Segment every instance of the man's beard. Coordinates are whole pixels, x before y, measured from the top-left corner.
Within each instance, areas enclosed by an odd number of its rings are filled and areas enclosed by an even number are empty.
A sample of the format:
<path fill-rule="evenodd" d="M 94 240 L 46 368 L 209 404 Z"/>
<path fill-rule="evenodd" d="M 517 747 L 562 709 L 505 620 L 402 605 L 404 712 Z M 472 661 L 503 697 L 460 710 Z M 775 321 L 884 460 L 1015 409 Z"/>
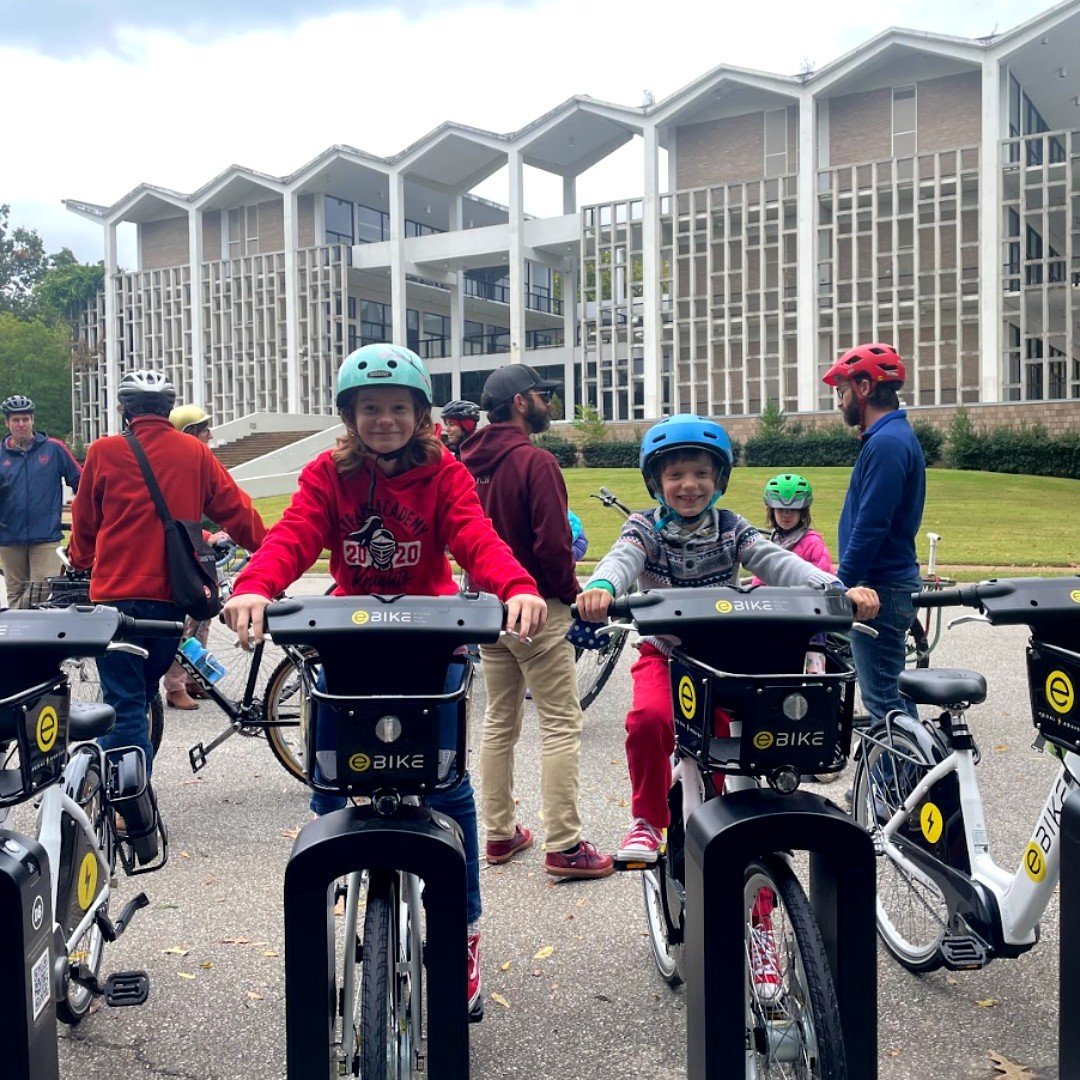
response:
<path fill-rule="evenodd" d="M 849 399 L 842 407 L 842 416 L 845 423 L 849 426 L 855 427 L 860 425 L 861 419 L 860 401 L 853 389 Z"/>
<path fill-rule="evenodd" d="M 539 434 L 545 431 L 550 427 L 551 421 L 550 416 L 546 407 L 537 403 L 530 397 L 525 415 L 525 421 L 532 434 Z"/>

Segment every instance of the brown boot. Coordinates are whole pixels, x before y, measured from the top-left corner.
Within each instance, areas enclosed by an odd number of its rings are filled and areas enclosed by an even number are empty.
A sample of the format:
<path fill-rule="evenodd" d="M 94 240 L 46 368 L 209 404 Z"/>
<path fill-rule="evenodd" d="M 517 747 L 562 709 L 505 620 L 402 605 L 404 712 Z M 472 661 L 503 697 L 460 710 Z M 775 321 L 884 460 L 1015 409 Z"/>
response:
<path fill-rule="evenodd" d="M 185 683 L 185 691 L 190 698 L 197 699 L 207 699 L 208 695 L 202 687 L 197 683 L 189 679 Z"/>
<path fill-rule="evenodd" d="M 198 708 L 198 703 L 191 698 L 185 690 L 179 690 L 177 691 L 171 691 L 166 694 L 166 700 L 169 707 L 184 710 L 194 710 Z"/>

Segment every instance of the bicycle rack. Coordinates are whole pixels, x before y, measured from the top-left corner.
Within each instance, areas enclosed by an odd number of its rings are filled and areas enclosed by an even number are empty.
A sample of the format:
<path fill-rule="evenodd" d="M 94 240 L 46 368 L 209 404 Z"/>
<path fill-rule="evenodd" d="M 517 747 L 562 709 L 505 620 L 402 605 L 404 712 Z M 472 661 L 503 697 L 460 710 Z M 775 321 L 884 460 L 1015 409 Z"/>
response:
<path fill-rule="evenodd" d="M 1080 946 L 1080 789 L 1072 786 L 1063 803 L 1060 820 L 1061 841 L 1060 878 L 1059 985 L 1058 1062 L 1060 1080 L 1077 1080 L 1080 1076 L 1080 973 L 1076 965 L 1077 950 Z"/>
<path fill-rule="evenodd" d="M 685 963 L 687 1019 L 687 1080 L 708 1080 L 742 1074 L 746 1054 L 744 907 L 744 867 L 765 852 L 803 850 L 810 852 L 810 896 L 835 981 L 850 1078 L 873 1080 L 877 1077 L 877 1016 L 875 911 L 876 879 L 873 844 L 869 835 L 835 805 L 806 791 L 784 796 L 767 789 L 734 792 L 706 802 L 691 814 L 686 831 L 686 886 Z"/>
<path fill-rule="evenodd" d="M 6 830 L 0 830 L 0 924 L 4 929 L 0 939 L 0 1045 L 9 1064 L 3 1074 L 14 1080 L 58 1080 L 59 1072 L 54 986 L 53 918 L 48 859 L 44 848 L 30 837 Z"/>
<path fill-rule="evenodd" d="M 426 924 L 425 961 L 427 1044 L 427 1073 L 432 1077 L 469 1078 L 466 951 L 464 947 L 467 931 L 465 858 L 459 832 L 449 819 L 425 807 L 401 806 L 393 816 L 380 817 L 367 805 L 337 811 L 308 823 L 297 838 L 285 870 L 284 903 L 287 1078 L 299 1080 L 329 1075 L 334 1009 L 328 989 L 334 978 L 333 963 L 325 969 L 312 958 L 333 956 L 334 917 L 328 917 L 328 890 L 335 880 L 355 870 L 401 870 L 422 877 Z"/>

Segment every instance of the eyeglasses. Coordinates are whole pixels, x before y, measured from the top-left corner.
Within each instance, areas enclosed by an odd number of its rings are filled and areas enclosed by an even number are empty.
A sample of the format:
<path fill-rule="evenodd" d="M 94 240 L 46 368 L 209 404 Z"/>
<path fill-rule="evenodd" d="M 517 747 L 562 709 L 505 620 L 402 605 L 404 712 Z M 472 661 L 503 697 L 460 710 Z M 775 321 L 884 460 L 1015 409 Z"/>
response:
<path fill-rule="evenodd" d="M 844 385 L 838 385 L 835 387 L 836 395 L 839 400 L 843 400 L 844 397 L 849 388 L 849 383 Z"/>
<path fill-rule="evenodd" d="M 545 403 L 550 403 L 553 394 L 553 390 L 537 390 L 533 389 L 530 392 L 536 395 Z"/>

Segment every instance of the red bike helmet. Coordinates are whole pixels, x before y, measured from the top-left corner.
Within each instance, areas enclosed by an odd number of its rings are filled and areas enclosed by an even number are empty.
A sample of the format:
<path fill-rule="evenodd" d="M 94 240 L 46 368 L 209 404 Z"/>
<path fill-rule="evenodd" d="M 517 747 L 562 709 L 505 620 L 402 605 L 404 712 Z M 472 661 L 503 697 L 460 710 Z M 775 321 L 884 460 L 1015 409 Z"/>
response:
<path fill-rule="evenodd" d="M 860 375 L 866 376 L 875 382 L 904 382 L 906 373 L 903 363 L 896 349 L 892 345 L 881 343 L 869 343 L 856 346 L 842 355 L 823 376 L 823 382 L 835 388 L 839 379 L 850 380 Z"/>

